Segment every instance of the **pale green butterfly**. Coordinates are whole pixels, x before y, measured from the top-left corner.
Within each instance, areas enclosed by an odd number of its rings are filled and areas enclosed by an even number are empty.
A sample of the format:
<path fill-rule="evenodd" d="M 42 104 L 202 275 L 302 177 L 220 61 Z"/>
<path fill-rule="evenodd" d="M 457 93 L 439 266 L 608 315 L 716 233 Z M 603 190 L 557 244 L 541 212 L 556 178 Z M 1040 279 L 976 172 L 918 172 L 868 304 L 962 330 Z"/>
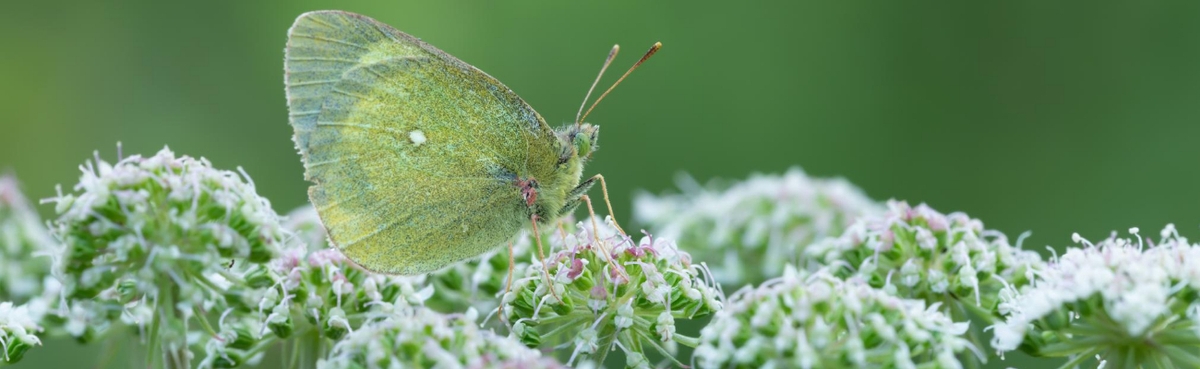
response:
<path fill-rule="evenodd" d="M 365 16 L 341 11 L 320 11 L 301 14 L 290 29 L 285 56 L 285 78 L 290 121 L 294 129 L 294 140 L 305 166 L 305 178 L 314 183 L 308 193 L 333 244 L 352 261 L 371 271 L 407 275 L 427 273 L 481 254 L 512 239 L 528 222 L 535 230 L 573 212 L 597 179 L 604 185 L 601 175 L 581 182 L 582 168 L 596 150 L 598 127 L 584 122 L 578 114 L 576 123 L 555 129 L 511 90 L 487 74 L 411 36 Z M 657 43 L 625 76 L 662 46 Z M 617 52 L 614 46 L 601 71 L 601 76 Z"/>

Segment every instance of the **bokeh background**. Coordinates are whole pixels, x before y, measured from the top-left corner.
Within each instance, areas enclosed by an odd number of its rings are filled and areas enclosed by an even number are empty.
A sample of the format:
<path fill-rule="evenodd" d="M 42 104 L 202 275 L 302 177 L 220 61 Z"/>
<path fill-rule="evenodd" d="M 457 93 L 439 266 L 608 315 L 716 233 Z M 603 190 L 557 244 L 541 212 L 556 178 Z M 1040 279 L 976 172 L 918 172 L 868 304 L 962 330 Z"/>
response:
<path fill-rule="evenodd" d="M 178 153 L 209 158 L 219 168 L 244 167 L 280 213 L 306 203 L 302 166 L 291 141 L 281 76 L 286 29 L 304 11 L 337 8 L 366 14 L 423 39 L 502 80 L 554 124 L 569 123 L 610 46 L 619 42 L 624 50 L 612 69 L 620 72 L 654 41 L 663 41 L 664 49 L 605 100 L 589 120 L 602 126 L 601 150 L 585 172 L 606 175 L 619 219 L 629 221 L 634 190 L 671 190 L 676 173 L 687 172 L 699 179 L 736 178 L 800 166 L 814 176 L 844 176 L 877 199 L 895 198 L 927 203 L 941 211 L 963 211 L 1012 236 L 1032 229 L 1025 246 L 1063 248 L 1074 231 L 1095 239 L 1137 225 L 1150 235 L 1172 222 L 1186 235 L 1200 238 L 1200 40 L 1200 2 L 918 2 L 538 1 L 386 1 L 242 1 L 170 2 L 146 0 L 117 3 L 94 1 L 0 2 L 0 170 L 17 173 L 31 198 L 51 197 L 55 184 L 73 185 L 80 164 L 96 150 L 111 161 L 120 140 L 126 153 L 153 153 L 167 144 Z M 106 349 L 53 341 L 29 354 L 19 367 L 92 367 Z M 993 366 L 1034 367 L 1017 357 Z M 132 361 L 117 357 L 106 365 L 126 368 Z"/>

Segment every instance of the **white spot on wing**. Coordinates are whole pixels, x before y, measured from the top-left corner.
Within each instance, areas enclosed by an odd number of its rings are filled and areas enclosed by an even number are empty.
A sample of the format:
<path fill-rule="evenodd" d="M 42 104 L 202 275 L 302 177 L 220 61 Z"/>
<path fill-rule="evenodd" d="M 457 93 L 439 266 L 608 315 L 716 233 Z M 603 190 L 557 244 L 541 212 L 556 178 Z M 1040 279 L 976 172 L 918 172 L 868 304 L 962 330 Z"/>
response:
<path fill-rule="evenodd" d="M 415 146 L 419 146 L 428 140 L 425 135 L 421 130 L 414 130 L 409 133 L 409 137 Z"/>

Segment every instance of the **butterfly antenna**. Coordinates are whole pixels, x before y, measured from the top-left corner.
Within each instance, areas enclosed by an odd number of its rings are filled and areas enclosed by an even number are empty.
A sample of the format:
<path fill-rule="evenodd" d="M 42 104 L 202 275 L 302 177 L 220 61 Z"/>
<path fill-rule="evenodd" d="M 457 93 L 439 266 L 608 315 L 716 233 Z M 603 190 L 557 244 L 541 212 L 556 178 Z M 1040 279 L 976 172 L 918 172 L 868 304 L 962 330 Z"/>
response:
<path fill-rule="evenodd" d="M 656 53 L 662 46 L 661 42 L 656 42 L 641 58 L 641 59 L 630 68 L 592 104 L 577 122 L 581 123 L 600 101 L 630 74 L 635 70 L 643 63 Z"/>
<path fill-rule="evenodd" d="M 580 119 L 584 108 L 587 102 L 590 98 L 590 96 L 608 67 L 615 58 L 619 51 L 619 45 L 614 45 L 606 58 L 604 63 L 597 77 L 589 89 L 577 112 L 576 121 L 576 125 L 583 123 Z"/>

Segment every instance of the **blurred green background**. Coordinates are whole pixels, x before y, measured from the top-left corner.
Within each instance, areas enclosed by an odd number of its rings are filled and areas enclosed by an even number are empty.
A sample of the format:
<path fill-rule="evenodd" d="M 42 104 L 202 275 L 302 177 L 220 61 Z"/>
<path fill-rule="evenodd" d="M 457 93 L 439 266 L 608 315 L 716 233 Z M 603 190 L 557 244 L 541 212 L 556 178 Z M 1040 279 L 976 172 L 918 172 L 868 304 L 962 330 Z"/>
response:
<path fill-rule="evenodd" d="M 612 69 L 621 71 L 654 41 L 663 41 L 663 50 L 607 99 L 588 120 L 602 126 L 601 150 L 586 171 L 607 176 L 619 219 L 629 221 L 634 190 L 668 191 L 677 172 L 686 171 L 699 179 L 743 177 L 753 172 L 780 172 L 796 164 L 817 176 L 844 176 L 877 199 L 895 198 L 928 203 L 942 211 L 965 211 L 1013 237 L 1026 229 L 1034 232 L 1025 247 L 1066 246 L 1073 231 L 1094 239 L 1137 225 L 1151 236 L 1166 223 L 1175 223 L 1185 235 L 1200 235 L 1200 170 L 1200 27 L 1198 2 L 1074 3 L 1034 1 L 978 2 L 669 2 L 609 1 L 472 2 L 250 1 L 177 2 L 5 1 L 0 8 L 0 170 L 16 172 L 31 198 L 51 197 L 55 184 L 73 185 L 79 165 L 96 150 L 111 161 L 119 140 L 127 153 L 153 153 L 166 144 L 178 153 L 206 157 L 220 168 L 244 167 L 280 213 L 306 203 L 302 166 L 291 142 L 282 82 L 282 62 L 286 31 L 295 17 L 304 11 L 335 8 L 366 14 L 423 39 L 502 80 L 555 125 L 570 122 L 609 47 L 618 42 L 625 50 Z M 55 341 L 30 353 L 19 367 L 90 366 L 103 349 Z M 995 366 L 1032 367 L 1012 358 Z"/>

